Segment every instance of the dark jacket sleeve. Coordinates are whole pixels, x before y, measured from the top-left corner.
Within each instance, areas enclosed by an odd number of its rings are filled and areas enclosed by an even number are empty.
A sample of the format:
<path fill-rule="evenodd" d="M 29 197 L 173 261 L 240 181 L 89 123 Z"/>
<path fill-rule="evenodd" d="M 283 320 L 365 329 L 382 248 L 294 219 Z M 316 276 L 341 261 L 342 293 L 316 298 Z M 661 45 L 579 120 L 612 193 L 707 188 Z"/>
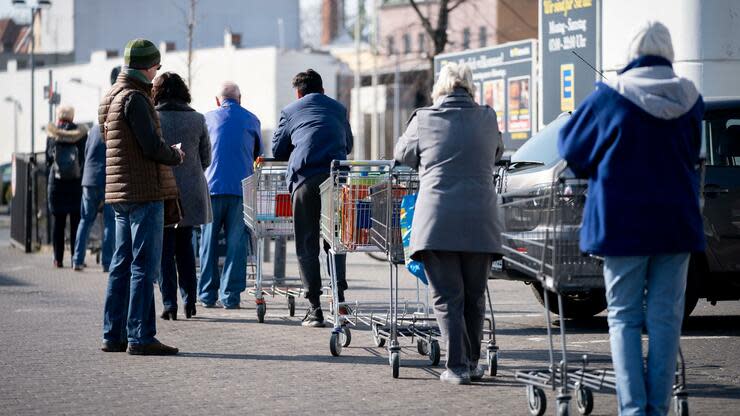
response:
<path fill-rule="evenodd" d="M 256 123 L 255 138 L 254 150 L 253 159 L 255 160 L 263 154 L 262 147 L 261 124 L 258 119 Z"/>
<path fill-rule="evenodd" d="M 292 145 L 290 130 L 288 126 L 287 115 L 282 111 L 279 123 L 272 140 L 272 149 L 273 157 L 278 160 L 288 160 L 294 148 L 293 143 Z"/>
<path fill-rule="evenodd" d="M 162 138 L 157 133 L 149 108 L 149 104 L 145 98 L 139 93 L 133 93 L 125 105 L 125 118 L 128 123 L 142 150 L 145 157 L 156 162 L 168 165 L 179 165 L 181 162 L 178 152 L 174 149 L 168 146 Z"/>
<path fill-rule="evenodd" d="M 352 152 L 353 148 L 353 136 L 349 120 L 347 117 L 345 117 L 345 121 L 346 143 L 346 152 L 348 155 Z M 346 111 L 345 110 L 345 114 L 346 116 Z"/>
<path fill-rule="evenodd" d="M 202 120 L 202 132 L 199 141 L 199 154 L 201 162 L 201 166 L 204 171 L 209 167 L 212 161 L 211 144 L 207 125 L 204 118 Z"/>
<path fill-rule="evenodd" d="M 54 161 L 54 145 L 55 145 L 54 141 L 51 137 L 47 137 L 47 143 L 45 152 L 46 164 L 47 168 L 49 168 L 53 165 Z"/>

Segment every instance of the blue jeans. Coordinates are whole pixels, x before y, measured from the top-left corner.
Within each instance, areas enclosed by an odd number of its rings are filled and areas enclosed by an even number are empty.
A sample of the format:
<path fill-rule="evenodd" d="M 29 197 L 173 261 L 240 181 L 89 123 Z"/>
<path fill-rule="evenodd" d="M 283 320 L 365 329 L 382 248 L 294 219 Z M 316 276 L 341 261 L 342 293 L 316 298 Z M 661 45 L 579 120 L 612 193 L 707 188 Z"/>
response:
<path fill-rule="evenodd" d="M 103 335 L 104 340 L 114 342 L 123 342 L 127 339 L 129 344 L 146 344 L 155 342 L 156 327 L 153 284 L 159 279 L 163 234 L 164 214 L 162 201 L 142 203 L 120 203 L 111 205 L 115 213 L 116 229 L 116 246 L 112 261 L 104 309 L 104 318 Z"/>
<path fill-rule="evenodd" d="M 689 253 L 680 254 L 626 257 L 609 255 L 605 259 L 604 268 L 612 358 L 617 380 L 617 396 L 620 415 L 666 415 L 668 412 L 680 338 Z M 648 349 L 646 366 L 643 361 L 641 336 L 644 327 L 648 332 Z"/>
<path fill-rule="evenodd" d="M 81 206 L 81 220 L 77 231 L 76 240 L 73 256 L 73 265 L 81 265 L 85 263 L 85 259 L 89 235 L 98 213 L 98 208 L 104 201 L 105 192 L 103 187 L 96 187 L 84 186 L 83 190 Z M 101 261 L 104 271 L 108 270 L 111 262 L 115 241 L 115 216 L 112 208 L 109 204 L 104 204 L 103 209 L 103 221 L 104 225 L 101 249 Z"/>
<path fill-rule="evenodd" d="M 219 297 L 224 307 L 234 307 L 240 304 L 240 293 L 246 289 L 246 259 L 248 252 L 249 231 L 243 220 L 243 212 L 242 197 L 233 195 L 211 195 L 211 202 L 213 214 L 213 221 L 202 226 L 201 246 L 200 248 L 201 272 L 198 284 L 198 297 L 204 304 L 213 305 Z M 219 279 L 218 254 L 218 236 L 223 227 L 226 240 L 226 255 L 222 272 Z"/>

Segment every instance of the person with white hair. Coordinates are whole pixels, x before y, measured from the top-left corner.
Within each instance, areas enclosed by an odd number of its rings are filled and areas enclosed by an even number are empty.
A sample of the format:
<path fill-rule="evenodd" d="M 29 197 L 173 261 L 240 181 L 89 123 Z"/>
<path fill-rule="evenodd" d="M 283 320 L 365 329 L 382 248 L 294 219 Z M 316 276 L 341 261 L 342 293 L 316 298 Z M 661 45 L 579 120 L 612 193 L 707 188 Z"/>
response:
<path fill-rule="evenodd" d="M 583 252 L 604 256 L 604 269 L 612 359 L 616 373 L 619 414 L 624 415 L 664 415 L 668 412 L 684 308 L 684 299 L 690 252 L 704 252 L 705 241 L 700 210 L 698 165 L 701 145 L 701 124 L 704 108 L 703 99 L 692 82 L 676 75 L 672 67 L 674 55 L 669 29 L 659 22 L 649 22 L 640 28 L 630 45 L 627 65 L 617 76 L 604 83 L 598 83 L 595 91 L 584 100 L 561 130 L 558 144 L 560 152 L 574 173 L 590 180 L 580 237 L 580 247 Z M 648 348 L 646 364 L 642 361 L 642 329 L 647 328 Z"/>
<path fill-rule="evenodd" d="M 494 185 L 494 169 L 504 150 L 495 110 L 475 103 L 471 70 L 467 66 L 450 63 L 442 67 L 432 92 L 433 105 L 415 111 L 395 148 L 394 157 L 397 162 L 418 170 L 420 184 L 411 231 L 410 248 L 412 259 L 422 261 L 433 294 L 435 315 L 447 348 L 446 369 L 440 376 L 441 381 L 454 384 L 467 384 L 484 376 L 485 368 L 479 364 L 485 309 L 485 290 L 492 261 L 501 257 L 501 230 L 497 213 L 497 198 Z"/>
<path fill-rule="evenodd" d="M 74 251 L 75 239 L 80 218 L 80 208 L 82 197 L 82 179 L 83 161 L 87 132 L 87 128 L 83 125 L 74 124 L 75 109 L 69 105 L 60 105 L 56 111 L 57 119 L 56 123 L 48 123 L 47 130 L 46 162 L 49 170 L 47 191 L 50 212 L 53 219 L 53 231 L 52 238 L 54 257 L 54 265 L 59 268 L 63 267 L 66 222 L 69 217 L 70 229 L 70 252 Z"/>
<path fill-rule="evenodd" d="M 240 309 L 240 295 L 246 288 L 246 261 L 249 232 L 243 221 L 242 212 L 243 207 L 241 181 L 252 174 L 254 160 L 262 153 L 261 134 L 261 123 L 255 115 L 241 106 L 241 93 L 237 84 L 228 80 L 222 84 L 216 101 L 219 107 L 205 115 L 212 152 L 211 163 L 205 171 L 212 208 L 212 222 L 202 225 L 200 256 L 201 269 L 198 284 L 198 297 L 202 305 L 207 308 L 218 306 L 218 300 L 224 309 Z M 218 254 L 218 235 L 223 228 L 226 239 L 226 255 L 223 269 L 219 277 Z"/>

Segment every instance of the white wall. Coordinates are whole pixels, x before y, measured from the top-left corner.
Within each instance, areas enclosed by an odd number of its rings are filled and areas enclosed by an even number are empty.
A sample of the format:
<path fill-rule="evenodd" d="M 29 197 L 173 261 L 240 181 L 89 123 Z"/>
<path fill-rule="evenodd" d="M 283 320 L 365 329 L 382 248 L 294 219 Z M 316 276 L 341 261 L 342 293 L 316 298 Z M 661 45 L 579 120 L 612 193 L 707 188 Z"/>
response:
<path fill-rule="evenodd" d="M 678 74 L 692 79 L 705 97 L 720 96 L 740 96 L 740 0 L 646 0 L 604 0 L 602 11 L 602 65 L 606 71 L 616 71 L 625 65 L 628 46 L 637 28 L 647 20 L 660 20 L 671 30 L 675 55 L 674 68 Z"/>
<path fill-rule="evenodd" d="M 54 0 L 50 9 L 42 11 L 42 47 L 45 52 L 75 52 L 75 62 L 87 61 L 93 51 L 111 49 L 118 50 L 122 56 L 125 44 L 133 38 L 144 37 L 158 44 L 163 41 L 174 41 L 178 50 L 186 49 L 185 19 L 182 11 L 186 10 L 190 0 Z M 225 28 L 230 28 L 233 32 L 242 34 L 242 47 L 248 48 L 271 46 L 279 46 L 278 18 L 283 18 L 284 48 L 300 48 L 299 17 L 299 0 L 199 0 L 196 13 L 195 48 L 210 48 L 222 46 Z"/>
<path fill-rule="evenodd" d="M 269 147 L 272 133 L 277 125 L 280 109 L 295 99 L 290 81 L 297 72 L 312 67 L 324 77 L 326 94 L 336 97 L 336 75 L 345 68 L 330 55 L 295 51 L 281 52 L 274 47 L 251 49 L 217 48 L 196 50 L 193 68 L 192 105 L 197 111 L 206 112 L 215 108 L 215 97 L 222 82 L 228 80 L 236 82 L 242 91 L 242 105 L 257 115 L 262 123 L 264 144 Z M 71 78 L 80 78 L 87 84 L 100 86 L 101 93 L 105 94 L 109 87 L 109 75 L 112 68 L 122 63 L 120 58 L 106 59 L 104 53 L 95 53 L 87 64 L 58 66 L 53 68 L 54 79 L 58 81 L 58 91 L 61 95 L 61 102 L 73 105 L 76 110 L 76 121 L 81 122 L 94 121 L 97 117 L 98 89 L 90 86 L 84 86 L 70 82 Z M 0 72 L 0 159 L 0 164 L 9 161 L 13 150 L 13 105 L 4 101 L 4 96 L 13 96 L 19 100 L 23 109 L 19 116 L 18 132 L 19 140 L 19 152 L 30 152 L 30 74 L 28 70 L 16 71 Z M 35 101 L 36 105 L 36 151 L 43 151 L 46 139 L 42 129 L 48 123 L 48 106 L 43 96 L 43 87 L 48 81 L 47 67 L 36 71 Z M 176 72 L 184 77 L 186 72 L 185 52 L 163 53 L 162 70 Z"/>

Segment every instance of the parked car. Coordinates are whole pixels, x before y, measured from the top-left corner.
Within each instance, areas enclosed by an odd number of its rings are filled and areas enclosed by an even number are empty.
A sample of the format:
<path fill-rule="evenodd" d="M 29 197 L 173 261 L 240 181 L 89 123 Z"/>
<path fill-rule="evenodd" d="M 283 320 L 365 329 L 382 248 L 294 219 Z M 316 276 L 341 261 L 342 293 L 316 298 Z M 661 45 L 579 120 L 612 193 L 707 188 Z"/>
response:
<path fill-rule="evenodd" d="M 685 315 L 689 316 L 700 299 L 706 299 L 710 302 L 740 300 L 740 98 L 726 99 L 707 99 L 702 131 L 702 147 L 705 160 L 703 200 L 703 216 L 707 247 L 703 253 L 692 253 L 689 268 L 685 307 Z M 538 188 L 550 186 L 557 171 L 563 169 L 565 163 L 559 155 L 557 148 L 558 133 L 571 114 L 564 113 L 531 138 L 511 156 L 510 160 L 503 162 L 498 173 L 499 194 L 504 202 L 528 192 L 537 193 Z M 574 290 L 566 292 L 563 297 L 564 318 L 587 318 L 602 312 L 606 307 L 603 279 L 599 279 L 603 288 L 587 290 Z M 520 267 L 505 258 L 494 271 L 494 277 L 522 281 L 531 286 L 537 300 L 544 305 L 544 296 L 549 296 L 549 305 L 552 312 L 559 313 L 555 294 L 545 291 L 528 267 Z M 517 221 L 504 221 L 505 232 L 517 232 Z M 538 226 L 545 227 L 546 215 L 541 215 Z M 573 178 L 572 174 L 567 169 L 563 175 Z M 575 190 L 574 195 L 583 194 Z"/>
<path fill-rule="evenodd" d="M 8 163 L 0 165 L 0 205 L 6 206 L 9 205 L 12 196 L 11 191 L 11 175 L 12 167 L 11 163 Z"/>

